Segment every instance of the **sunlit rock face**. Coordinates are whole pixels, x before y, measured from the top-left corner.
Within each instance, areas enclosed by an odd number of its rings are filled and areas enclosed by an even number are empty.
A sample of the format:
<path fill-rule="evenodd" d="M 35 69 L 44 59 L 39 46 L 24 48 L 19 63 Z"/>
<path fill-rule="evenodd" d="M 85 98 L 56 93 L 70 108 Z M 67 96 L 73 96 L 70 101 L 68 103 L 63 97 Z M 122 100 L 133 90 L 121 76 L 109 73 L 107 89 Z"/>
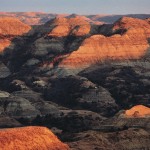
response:
<path fill-rule="evenodd" d="M 136 40 L 138 39 L 132 38 L 126 34 L 127 35 L 120 36 L 122 35 L 115 35 L 110 37 L 106 37 L 102 35 L 96 35 L 92 36 L 84 41 L 77 51 L 75 51 L 65 59 L 61 62 L 61 66 L 76 67 L 88 66 L 95 63 L 101 62 L 102 60 L 111 59 L 115 60 L 116 59 L 137 59 L 144 55 L 145 54 L 148 47 L 149 46 L 146 39 L 139 38 L 139 41 Z"/>
<path fill-rule="evenodd" d="M 115 32 L 119 30 L 127 30 L 128 32 L 127 31 L 128 35 L 132 36 L 130 35 L 136 36 L 134 35 L 140 36 L 144 36 L 142 37 L 146 36 L 148 39 L 150 36 L 150 26 L 148 20 L 150 19 L 143 20 L 135 18 L 125 17 L 124 17 L 120 19 L 116 22 L 115 21 L 113 28 L 111 29 Z"/>
<path fill-rule="evenodd" d="M 142 105 L 138 105 L 136 106 L 135 106 L 128 110 L 126 110 L 125 115 L 128 117 L 145 117 L 148 116 L 146 117 L 150 116 L 150 108 L 147 107 Z"/>
<path fill-rule="evenodd" d="M 122 27 L 123 28 L 127 28 L 125 29 L 130 28 L 138 28 L 143 27 L 143 29 L 147 29 L 146 28 L 148 29 L 149 27 L 147 23 L 147 21 L 150 19 L 148 18 L 144 20 L 144 19 L 133 18 L 131 17 L 123 17 L 121 18 L 117 21 L 114 23 L 114 25 L 113 29 L 116 29 Z"/>
<path fill-rule="evenodd" d="M 98 35 L 93 35 L 90 37 L 85 39 L 79 48 L 68 56 L 68 57 L 61 62 L 60 66 L 66 66 L 71 68 L 89 66 L 92 64 L 103 61 L 104 60 L 119 60 L 134 59 L 138 59 L 143 56 L 145 55 L 149 46 L 148 41 L 149 36 L 150 38 L 150 26 L 147 21 L 143 20 L 124 17 L 114 24 L 110 30 L 109 27 L 106 31 L 109 33 L 102 33 L 110 36 Z"/>
<path fill-rule="evenodd" d="M 0 52 L 1 52 L 7 47 L 11 45 L 12 46 L 14 45 L 11 43 L 14 37 L 20 36 L 24 35 L 30 31 L 31 27 L 23 23 L 19 20 L 14 18 L 4 17 L 5 18 L 1 17 L 0 20 Z"/>
<path fill-rule="evenodd" d="M 10 36 L 8 35 L 13 35 L 15 36 L 24 34 L 28 32 L 31 28 L 31 27 L 23 23 L 17 19 L 13 18 L 9 18 L 5 17 L 7 18 L 0 18 L 0 33 L 1 35 L 5 35 Z"/>
<path fill-rule="evenodd" d="M 80 45 L 80 43 L 78 44 L 79 43 L 73 40 L 76 39 L 84 37 L 90 34 L 91 28 L 91 27 L 90 23 L 86 21 L 86 20 L 79 16 L 75 16 L 77 17 L 70 18 L 66 18 L 62 17 L 56 18 L 47 22 L 47 23 L 42 26 L 38 27 L 35 32 L 38 34 L 40 33 L 41 35 L 44 34 L 44 36 L 42 36 L 35 41 L 34 44 L 34 55 L 38 56 L 39 57 L 51 54 L 59 54 L 65 51 L 70 51 L 68 50 L 69 48 L 71 52 L 72 51 L 75 49 L 76 45 Z"/>
<path fill-rule="evenodd" d="M 11 42 L 10 40 L 6 39 L 0 39 L 0 52 L 2 52 L 6 47 L 10 46 Z"/>
<path fill-rule="evenodd" d="M 62 37 L 70 35 L 79 36 L 83 36 L 89 34 L 91 26 L 90 25 L 86 20 L 81 17 L 77 16 L 78 17 L 70 18 L 58 18 L 54 19 L 54 22 L 53 20 L 52 24 L 54 27 L 50 33 L 49 32 L 49 36 L 58 37 Z"/>
<path fill-rule="evenodd" d="M 132 60 L 139 59 L 147 53 L 149 46 L 148 42 L 150 35 L 150 25 L 148 19 L 144 20 L 126 17 L 120 19 L 112 25 L 92 25 L 84 18 L 80 16 L 75 16 L 71 17 L 60 17 L 49 21 L 43 25 L 32 28 L 28 38 L 23 38 L 19 37 L 18 43 L 17 41 L 14 45 L 13 41 L 9 47 L 12 50 L 9 50 L 10 56 L 5 55 L 5 59 L 7 57 L 11 65 L 11 70 L 16 70 L 12 66 L 17 66 L 15 68 L 19 68 L 24 64 L 28 62 L 29 57 L 37 60 L 37 65 L 47 69 L 48 67 L 58 70 L 57 68 L 69 70 L 70 74 L 75 70 L 75 72 L 79 72 L 85 68 L 97 63 L 99 63 L 111 60 Z M 11 40 L 7 38 L 1 40 L 3 40 L 1 45 L 3 49 L 9 45 Z M 15 57 L 17 57 L 16 53 L 12 56 L 11 53 L 15 49 L 18 53 L 20 63 L 17 62 Z M 10 58 L 14 57 L 10 61 Z M 22 54 L 19 53 L 21 50 Z M 26 57 L 22 56 L 25 55 Z"/>
<path fill-rule="evenodd" d="M 69 147 L 65 144 L 64 144 L 48 129 L 44 127 L 26 127 L 22 128 L 6 129 L 0 131 L 0 149 L 5 150 L 27 150 L 25 149 L 32 150 L 69 150 Z"/>

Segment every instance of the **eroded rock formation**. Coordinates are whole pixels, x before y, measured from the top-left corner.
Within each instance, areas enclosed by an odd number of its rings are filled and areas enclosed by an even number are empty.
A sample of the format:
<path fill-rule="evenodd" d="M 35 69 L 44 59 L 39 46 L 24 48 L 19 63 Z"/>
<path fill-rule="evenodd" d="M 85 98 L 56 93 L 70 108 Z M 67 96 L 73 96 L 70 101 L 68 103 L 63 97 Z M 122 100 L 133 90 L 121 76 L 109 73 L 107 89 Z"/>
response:
<path fill-rule="evenodd" d="M 49 34 L 49 36 L 57 37 L 61 37 L 70 35 L 79 36 L 83 36 L 89 34 L 90 30 L 90 24 L 82 18 L 78 17 L 74 17 L 76 18 L 56 18 L 52 24 L 54 27 L 52 30 Z"/>
<path fill-rule="evenodd" d="M 142 105 L 138 105 L 136 106 L 135 106 L 128 110 L 126 110 L 125 115 L 128 117 L 145 117 L 148 116 L 146 117 L 150 116 L 150 108 L 146 107 Z"/>
<path fill-rule="evenodd" d="M 124 17 L 113 24 L 103 25 L 89 24 L 89 20 L 83 17 L 75 15 L 66 17 L 56 18 L 43 25 L 31 27 L 20 22 L 15 19 L 6 19 L 6 29 L 1 22 L 2 29 L 1 33 L 2 51 L 0 58 L 0 127 L 3 128 L 33 125 L 45 126 L 54 129 L 57 134 L 64 141 L 69 141 L 70 146 L 75 149 L 104 149 L 108 148 L 121 149 L 122 147 L 125 149 L 147 149 L 147 144 L 149 148 L 149 130 L 150 124 L 149 117 L 145 116 L 145 107 L 143 113 L 137 106 L 135 111 L 133 106 L 140 105 L 146 106 L 146 113 L 149 109 L 150 95 L 150 68 L 149 70 L 150 62 L 149 43 L 150 31 L 149 19 L 143 20 Z M 47 135 L 47 128 L 45 133 L 45 128 L 39 128 L 37 129 L 29 129 L 29 132 L 33 133 L 41 142 L 41 137 L 38 137 L 36 130 L 39 130 L 40 136 L 44 133 Z M 25 135 L 20 130 L 14 129 L 13 131 Z M 125 109 L 129 111 L 129 118 L 125 114 Z M 36 17 L 35 13 L 29 13 L 30 16 Z M 39 145 L 45 146 L 43 140 L 42 143 L 35 143 Z M 19 28 L 19 34 L 16 28 L 18 26 L 23 28 Z M 11 42 L 10 47 L 6 42 Z M 8 29 L 11 24 L 11 31 Z M 28 146 L 31 146 L 30 141 Z M 134 115 L 139 117 L 132 117 Z M 131 107 L 134 109 L 129 110 Z M 96 138 L 98 141 L 96 144 Z"/>
<path fill-rule="evenodd" d="M 7 48 L 9 46 L 13 47 L 12 40 L 15 37 L 24 35 L 30 31 L 31 27 L 23 23 L 19 20 L 14 18 L 7 18 L 7 17 L 5 18 L 1 17 L 0 20 L 0 52 L 1 52 Z"/>
<path fill-rule="evenodd" d="M 60 141 L 49 129 L 42 127 L 26 127 L 22 128 L 10 129 L 5 129 L 0 131 L 0 148 L 4 150 L 12 150 L 16 149 L 18 150 L 27 149 L 31 150 L 35 149 L 50 150 L 59 150 L 57 149 L 65 150 L 69 150 L 69 147 L 61 142 Z"/>
<path fill-rule="evenodd" d="M 110 36 L 109 37 L 102 35 L 94 35 L 84 40 L 80 47 L 65 58 L 60 64 L 60 66 L 74 68 L 86 67 L 96 63 L 98 63 L 105 60 L 121 60 L 134 59 L 138 59 L 145 55 L 149 46 L 148 41 L 149 36 L 150 38 L 150 26 L 147 22 L 143 20 L 124 17 L 116 22 L 113 26 L 111 30 L 108 27 L 106 32 L 109 32 L 106 34 L 110 34 Z"/>

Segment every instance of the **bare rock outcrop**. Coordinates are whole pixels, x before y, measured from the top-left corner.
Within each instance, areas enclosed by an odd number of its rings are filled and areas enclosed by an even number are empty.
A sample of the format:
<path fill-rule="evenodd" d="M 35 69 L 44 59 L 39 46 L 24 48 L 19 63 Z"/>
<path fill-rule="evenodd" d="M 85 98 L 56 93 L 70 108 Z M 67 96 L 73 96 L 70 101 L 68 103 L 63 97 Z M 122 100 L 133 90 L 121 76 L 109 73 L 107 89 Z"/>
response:
<path fill-rule="evenodd" d="M 126 110 L 125 115 L 125 116 L 130 117 L 145 117 L 148 116 L 146 117 L 150 116 L 150 108 L 148 107 L 146 107 L 142 105 L 138 105 L 136 106 L 135 106 L 128 110 Z"/>
<path fill-rule="evenodd" d="M 38 57 L 47 55 L 52 54 L 59 54 L 65 51 L 67 52 L 68 50 L 67 46 L 68 44 L 71 48 L 71 44 L 73 48 L 73 45 L 78 45 L 74 42 L 72 45 L 72 39 L 73 41 L 79 37 L 83 37 L 89 35 L 91 30 L 91 25 L 85 20 L 81 17 L 77 16 L 73 18 L 68 18 L 60 17 L 49 21 L 41 27 L 38 28 L 34 31 L 37 32 L 39 35 L 39 32 L 41 32 L 41 36 L 44 32 L 44 36 L 42 36 L 39 38 L 34 42 L 35 48 L 34 48 L 35 50 L 34 55 L 38 56 Z M 74 48 L 72 49 L 70 48 L 73 52 Z"/>
<path fill-rule="evenodd" d="M 147 38 L 148 39 L 150 36 L 150 25 L 144 20 L 130 18 L 124 17 L 116 22 L 112 27 L 112 30 L 108 29 L 111 35 L 109 37 L 102 35 L 93 35 L 90 37 L 85 39 L 79 48 L 66 57 L 60 64 L 60 66 L 74 68 L 91 66 L 89 65 L 106 60 L 121 60 L 134 59 L 138 59 L 145 55 L 149 46 Z"/>
<path fill-rule="evenodd" d="M 14 36 L 22 35 L 28 32 L 31 28 L 30 26 L 23 23 L 19 20 L 14 18 L 9 18 L 5 17 L 7 18 L 0 18 L 0 34 L 4 36 L 4 35 L 11 36 L 11 35 Z"/>
<path fill-rule="evenodd" d="M 23 23 L 18 19 L 14 18 L 5 17 L 1 17 L 0 20 L 0 52 L 4 52 L 2 51 L 9 46 L 13 47 L 12 41 L 14 37 L 20 36 L 24 35 L 29 32 L 31 28 L 30 26 Z"/>
<path fill-rule="evenodd" d="M 49 36 L 57 37 L 61 37 L 70 35 L 79 36 L 83 36 L 89 34 L 90 30 L 91 27 L 89 23 L 81 17 L 77 16 L 73 18 L 56 18 L 52 23 L 53 26 L 55 26 L 49 34 Z"/>
<path fill-rule="evenodd" d="M 34 127 L 30 126 L 32 127 L 17 128 L 11 129 L 5 129 L 0 131 L 0 148 L 4 150 L 12 150 L 16 149 L 18 150 L 27 149 L 31 150 L 34 149 L 51 150 L 59 150 L 57 149 L 65 150 L 69 150 L 69 147 L 65 144 L 60 141 L 49 129 L 42 127 Z"/>

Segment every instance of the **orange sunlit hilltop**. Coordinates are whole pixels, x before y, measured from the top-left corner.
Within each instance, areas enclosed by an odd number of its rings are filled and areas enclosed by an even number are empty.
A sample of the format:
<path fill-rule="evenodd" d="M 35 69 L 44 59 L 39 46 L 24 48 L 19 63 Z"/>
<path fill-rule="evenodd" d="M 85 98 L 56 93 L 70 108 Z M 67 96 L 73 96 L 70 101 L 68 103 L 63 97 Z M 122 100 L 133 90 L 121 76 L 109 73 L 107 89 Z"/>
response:
<path fill-rule="evenodd" d="M 114 24 L 110 30 L 110 26 L 105 32 L 105 28 L 100 32 L 104 32 L 105 34 L 109 31 L 111 34 L 111 36 L 105 36 L 102 34 L 93 35 L 85 39 L 76 51 L 73 52 L 61 62 L 60 66 L 65 66 L 72 68 L 88 66 L 102 60 L 113 59 L 113 60 L 122 59 L 126 60 L 127 59 L 138 59 L 145 55 L 149 46 L 147 40 L 150 36 L 150 27 L 149 23 L 145 20 L 138 19 L 127 17 L 123 17 L 115 23 Z"/>
<path fill-rule="evenodd" d="M 23 23 L 18 19 L 9 17 L 0 17 L 0 34 L 3 35 L 11 35 L 15 36 L 24 34 L 28 32 L 31 28 L 30 26 Z"/>
<path fill-rule="evenodd" d="M 0 52 L 1 52 L 12 43 L 12 40 L 14 37 L 21 36 L 29 32 L 31 28 L 30 26 L 23 23 L 18 19 L 9 17 L 0 17 Z"/>
<path fill-rule="evenodd" d="M 51 32 L 50 31 L 49 36 L 58 37 L 64 37 L 69 35 L 70 33 L 70 35 L 79 36 L 83 36 L 89 34 L 91 26 L 90 25 L 85 19 L 85 18 L 77 16 L 78 17 L 72 18 L 62 18 L 64 17 L 57 18 L 53 20 L 52 25 L 56 25 L 55 26 Z"/>
<path fill-rule="evenodd" d="M 48 129 L 44 127 L 23 127 L 23 128 L 5 129 L 0 131 L 0 150 L 69 150 L 69 147 L 65 144 L 64 144 Z"/>
<path fill-rule="evenodd" d="M 150 108 L 147 107 L 142 105 L 139 105 L 135 106 L 125 112 L 125 115 L 128 117 L 143 117 L 150 116 Z"/>

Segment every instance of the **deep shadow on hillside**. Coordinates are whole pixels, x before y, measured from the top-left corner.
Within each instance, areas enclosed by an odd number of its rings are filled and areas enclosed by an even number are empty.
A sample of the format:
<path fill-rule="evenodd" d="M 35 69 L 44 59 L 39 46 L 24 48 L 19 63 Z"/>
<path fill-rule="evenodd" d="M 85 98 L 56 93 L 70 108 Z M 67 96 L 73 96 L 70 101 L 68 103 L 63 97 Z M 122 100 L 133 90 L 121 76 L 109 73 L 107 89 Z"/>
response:
<path fill-rule="evenodd" d="M 34 27 L 27 33 L 19 37 L 13 38 L 12 43 L 9 47 L 5 48 L 4 53 L 2 56 L 2 60 L 9 68 L 14 74 L 10 75 L 13 76 L 8 80 L 18 79 L 23 80 L 27 82 L 29 86 L 31 86 L 28 82 L 27 75 L 29 78 L 36 77 L 54 77 L 52 71 L 59 69 L 59 65 L 66 57 L 61 56 L 68 54 L 67 57 L 75 50 L 79 48 L 84 39 L 89 38 L 92 34 L 87 36 L 79 37 L 71 36 L 63 37 L 59 37 L 46 36 L 52 29 L 48 25 L 54 21 L 52 20 L 45 26 L 43 25 Z M 122 62 L 119 60 L 107 60 L 95 62 L 92 66 L 79 73 L 79 75 L 87 78 L 94 83 L 107 89 L 115 100 L 118 105 L 122 108 L 127 108 L 132 105 L 141 104 L 149 105 L 150 96 L 149 85 L 147 81 L 149 81 L 149 55 L 147 54 L 140 59 L 130 60 L 125 60 Z M 58 52 L 50 52 L 40 56 L 34 54 L 35 49 L 34 48 L 35 41 L 44 37 L 44 40 L 46 40 L 54 42 L 54 44 L 60 41 L 64 44 L 65 50 Z M 52 89 L 48 88 L 55 96 L 54 102 L 58 102 L 62 98 L 61 106 L 63 103 L 63 99 L 69 101 L 69 96 L 73 101 L 81 98 L 80 93 L 82 90 L 77 91 L 78 94 L 74 96 L 70 91 L 67 99 L 65 94 L 69 89 L 59 90 L 53 86 Z M 7 80 L 6 82 L 2 82 L 6 90 L 7 90 Z M 49 95 L 46 94 L 46 98 L 48 95 L 48 99 L 53 101 L 53 98 Z M 70 47 L 74 42 L 76 46 L 72 48 L 75 48 L 70 50 Z M 113 33 L 112 35 L 116 34 L 120 36 L 121 34 L 118 29 L 117 33 Z M 73 90 L 74 84 L 68 82 L 65 84 L 70 84 Z M 53 61 L 53 66 L 49 68 L 49 64 Z M 57 89 L 60 93 L 60 95 L 56 94 Z M 61 81 L 54 80 L 55 85 L 56 83 Z M 74 108 L 72 102 L 70 108 Z M 84 103 L 84 108 L 88 108 L 88 104 L 87 107 Z M 27 64 L 28 60 L 33 60 Z M 102 28 L 104 26 L 97 26 Z M 45 68 L 43 66 L 47 63 Z M 78 101 L 76 105 L 79 105 Z M 66 78 L 61 78 L 64 80 Z M 94 111 L 99 111 L 98 109 Z M 95 31 L 93 34 L 96 34 Z M 13 49 L 10 48 L 13 47 Z M 75 82 L 75 80 L 72 81 Z M 94 110 L 94 108 L 91 109 Z"/>
<path fill-rule="evenodd" d="M 39 60 L 38 64 L 35 65 L 38 67 L 47 63 L 49 64 L 52 62 L 54 62 L 54 67 L 58 65 L 59 63 L 63 58 L 61 58 L 57 60 L 57 57 L 62 56 L 68 54 L 68 55 L 73 51 L 79 48 L 79 47 L 85 38 L 86 38 L 91 35 L 83 36 L 84 37 L 80 36 L 78 37 L 71 35 L 63 37 L 57 37 L 47 36 L 47 35 L 52 29 L 53 28 L 49 28 L 45 25 L 46 26 L 43 25 L 39 26 L 32 26 L 31 30 L 27 33 L 22 35 L 23 36 L 13 37 L 9 38 L 11 40 L 11 44 L 3 50 L 3 52 L 0 56 L 2 61 L 7 65 L 12 72 L 16 72 L 20 71 L 21 67 L 29 60 L 33 58 Z M 34 54 L 35 52 L 35 44 L 36 40 L 41 39 L 39 38 L 43 38 L 46 42 L 46 40 L 51 42 L 53 42 L 53 40 L 55 45 L 55 41 L 60 41 L 64 44 L 65 49 L 61 51 L 54 51 L 53 49 L 49 52 L 44 55 L 38 55 Z M 74 44 L 72 43 L 75 43 L 73 47 L 70 47 Z M 41 32 L 40 30 L 46 30 Z M 7 35 L 5 38 L 8 38 Z M 51 23 L 53 20 L 49 22 Z M 32 67 L 31 71 L 33 69 Z"/>

